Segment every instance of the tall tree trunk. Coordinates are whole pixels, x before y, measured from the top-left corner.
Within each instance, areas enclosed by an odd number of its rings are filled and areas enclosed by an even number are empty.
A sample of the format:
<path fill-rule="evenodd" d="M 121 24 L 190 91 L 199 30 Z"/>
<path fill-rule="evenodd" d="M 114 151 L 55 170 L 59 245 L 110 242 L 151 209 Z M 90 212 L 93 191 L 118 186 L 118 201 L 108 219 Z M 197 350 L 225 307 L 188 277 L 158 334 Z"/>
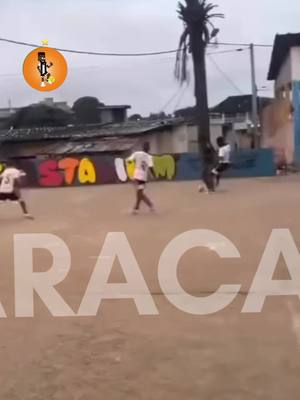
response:
<path fill-rule="evenodd" d="M 199 150 L 203 151 L 204 146 L 206 148 L 208 143 L 210 143 L 210 123 L 208 103 L 207 84 L 206 74 L 205 51 L 205 44 L 201 38 L 201 33 L 198 32 L 193 35 L 192 46 L 192 53 L 194 68 L 195 88 L 196 110 L 196 118 L 198 125 L 198 134 Z"/>
<path fill-rule="evenodd" d="M 211 172 L 214 156 L 210 140 L 210 122 L 208 102 L 205 55 L 206 45 L 202 38 L 202 34 L 196 26 L 195 28 L 191 30 L 191 48 L 194 68 L 195 88 L 196 110 L 195 115 L 198 127 L 198 138 L 199 154 L 201 155 L 203 170 L 203 179 L 209 190 L 214 190 L 214 181 Z"/>

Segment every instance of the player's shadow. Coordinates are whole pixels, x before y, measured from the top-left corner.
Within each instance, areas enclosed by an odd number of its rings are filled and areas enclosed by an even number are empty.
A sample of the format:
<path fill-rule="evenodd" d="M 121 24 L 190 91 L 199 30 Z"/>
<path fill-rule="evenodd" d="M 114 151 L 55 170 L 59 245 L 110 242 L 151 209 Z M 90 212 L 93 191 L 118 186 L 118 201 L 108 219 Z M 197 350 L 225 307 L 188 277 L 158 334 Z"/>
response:
<path fill-rule="evenodd" d="M 134 219 L 158 219 L 167 215 L 171 213 L 170 210 L 164 210 L 166 209 L 161 210 L 161 209 L 154 212 L 150 212 L 150 211 L 146 209 L 141 209 L 138 214 L 133 214 L 132 210 L 125 210 L 123 211 L 123 215 L 126 215 Z"/>
<path fill-rule="evenodd" d="M 0 214 L 0 223 L 3 222 L 17 223 L 20 222 L 20 223 L 26 221 L 24 217 L 20 216 L 5 216 Z"/>
<path fill-rule="evenodd" d="M 9 223 L 21 222 L 25 220 L 25 219 L 22 215 L 20 208 L 17 202 L 9 201 L 0 201 L 0 223 L 3 222 L 11 222 Z"/>
<path fill-rule="evenodd" d="M 216 192 L 215 190 L 214 195 L 221 194 L 225 194 L 229 192 L 229 190 L 227 189 L 216 189 Z"/>

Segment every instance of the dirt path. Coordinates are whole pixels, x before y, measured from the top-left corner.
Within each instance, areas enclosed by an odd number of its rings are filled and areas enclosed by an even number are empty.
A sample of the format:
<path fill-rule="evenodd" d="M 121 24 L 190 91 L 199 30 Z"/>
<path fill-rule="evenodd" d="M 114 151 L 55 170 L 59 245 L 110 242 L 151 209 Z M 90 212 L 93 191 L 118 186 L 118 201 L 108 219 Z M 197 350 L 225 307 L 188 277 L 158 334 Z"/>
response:
<path fill-rule="evenodd" d="M 212 196 L 198 195 L 195 183 L 156 183 L 149 186 L 149 192 L 159 207 L 159 215 L 153 216 L 146 213 L 134 218 L 128 212 L 132 203 L 132 189 L 128 185 L 29 191 L 25 194 L 36 221 L 23 221 L 16 205 L 0 205 L 0 255 L 1 259 L 0 280 L 0 300 L 8 316 L 0 321 L 0 399 L 11 400 L 67 400 L 126 399 L 149 400 L 206 399 L 213 400 L 296 399 L 299 395 L 300 347 L 300 304 L 297 298 L 268 298 L 261 314 L 241 314 L 242 308 L 268 239 L 273 228 L 289 228 L 300 250 L 300 227 L 298 214 L 300 207 L 300 177 L 225 181 L 222 192 Z M 17 233 L 53 233 L 63 239 L 69 247 L 72 255 L 72 269 L 65 281 L 57 287 L 67 303 L 77 312 L 107 232 L 125 232 L 131 245 L 160 314 L 156 316 L 139 316 L 133 300 L 104 301 L 97 316 L 92 318 L 53 318 L 39 298 L 35 298 L 35 317 L 31 319 L 14 319 L 13 235 Z M 223 260 L 209 250 L 196 248 L 187 252 L 181 260 L 178 271 L 179 280 L 186 291 L 196 296 L 207 296 L 223 284 L 242 284 L 241 293 L 231 305 L 219 313 L 208 316 L 194 316 L 181 312 L 171 305 L 162 292 L 157 277 L 158 261 L 165 246 L 176 236 L 186 231 L 201 228 L 214 230 L 229 238 L 239 250 L 242 258 L 235 260 Z M 51 266 L 51 258 L 47 252 L 37 251 L 35 259 L 35 270 L 44 271 Z M 115 283 L 124 279 L 117 262 L 110 280 Z M 284 279 L 287 275 L 282 260 L 275 275 Z"/>

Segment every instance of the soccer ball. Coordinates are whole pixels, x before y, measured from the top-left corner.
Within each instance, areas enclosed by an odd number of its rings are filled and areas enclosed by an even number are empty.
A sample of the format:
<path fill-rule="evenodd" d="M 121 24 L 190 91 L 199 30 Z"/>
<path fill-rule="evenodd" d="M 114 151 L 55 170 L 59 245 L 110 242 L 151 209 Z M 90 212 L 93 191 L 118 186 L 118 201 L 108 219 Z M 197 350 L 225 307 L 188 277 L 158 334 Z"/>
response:
<path fill-rule="evenodd" d="M 51 84 L 55 83 L 56 80 L 54 76 L 50 76 L 48 80 L 48 83 Z"/>

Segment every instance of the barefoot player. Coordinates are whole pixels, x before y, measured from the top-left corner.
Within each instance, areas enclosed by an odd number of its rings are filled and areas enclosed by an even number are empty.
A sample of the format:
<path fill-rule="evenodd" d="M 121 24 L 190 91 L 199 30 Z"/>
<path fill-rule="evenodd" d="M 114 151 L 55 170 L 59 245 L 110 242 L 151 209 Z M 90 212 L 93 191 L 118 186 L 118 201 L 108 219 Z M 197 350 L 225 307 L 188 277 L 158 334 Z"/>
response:
<path fill-rule="evenodd" d="M 154 177 L 153 163 L 153 159 L 149 152 L 150 147 L 148 143 L 144 143 L 142 151 L 138 151 L 133 153 L 126 161 L 135 161 L 134 180 L 136 187 L 136 202 L 133 210 L 133 214 L 137 214 L 140 208 L 141 203 L 144 202 L 148 206 L 151 211 L 154 211 L 154 206 L 150 199 L 146 196 L 145 191 L 145 186 L 148 179 L 149 170 Z"/>

